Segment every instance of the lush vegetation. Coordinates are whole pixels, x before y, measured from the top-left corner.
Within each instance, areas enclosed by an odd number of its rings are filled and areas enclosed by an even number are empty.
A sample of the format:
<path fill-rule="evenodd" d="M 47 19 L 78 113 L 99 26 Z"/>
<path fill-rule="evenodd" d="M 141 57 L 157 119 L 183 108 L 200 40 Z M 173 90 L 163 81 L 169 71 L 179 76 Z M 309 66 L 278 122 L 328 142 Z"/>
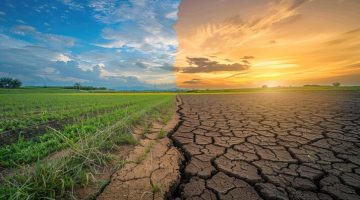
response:
<path fill-rule="evenodd" d="M 19 88 L 22 84 L 22 82 L 20 80 L 16 79 L 14 79 L 6 77 L 2 77 L 1 79 L 0 77 L 0 88 Z"/>
<path fill-rule="evenodd" d="M 0 126 L 3 134 L 10 131 L 17 140 L 13 143 L 0 146 L 0 174 L 4 171 L 16 171 L 20 172 L 0 178 L 0 199 L 15 199 L 72 198 L 72 190 L 76 185 L 88 183 L 92 173 L 100 166 L 108 164 L 113 159 L 112 152 L 119 146 L 125 144 L 135 144 L 136 140 L 129 133 L 136 124 L 143 123 L 149 119 L 155 119 L 165 115 L 166 119 L 174 110 L 174 95 L 161 93 L 156 94 L 140 93 L 85 93 L 79 92 L 75 93 L 41 92 L 35 91 L 34 93 L 28 92 L 22 93 L 20 89 L 15 92 L 4 94 L 0 93 L 0 114 L 1 119 Z M 45 124 L 47 128 L 45 132 L 33 137 L 23 137 L 27 132 Z M 58 157 L 53 157 L 53 152 L 70 152 Z M 60 122 L 61 126 L 51 127 L 54 121 Z"/>
<path fill-rule="evenodd" d="M 98 115 L 105 112 L 109 112 L 121 107 L 128 106 L 144 99 L 143 96 L 116 95 L 106 94 L 101 95 L 94 93 L 73 94 L 61 93 L 51 93 L 53 94 L 46 93 L 36 94 L 29 93 L 25 94 L 21 94 L 1 95 L 0 102 L 0 118 L 2 119 L 0 123 L 0 131 L 15 130 L 33 125 L 37 125 L 54 120 L 68 119 L 72 118 L 79 119 L 81 115 L 83 118 L 87 118 L 91 115 Z"/>

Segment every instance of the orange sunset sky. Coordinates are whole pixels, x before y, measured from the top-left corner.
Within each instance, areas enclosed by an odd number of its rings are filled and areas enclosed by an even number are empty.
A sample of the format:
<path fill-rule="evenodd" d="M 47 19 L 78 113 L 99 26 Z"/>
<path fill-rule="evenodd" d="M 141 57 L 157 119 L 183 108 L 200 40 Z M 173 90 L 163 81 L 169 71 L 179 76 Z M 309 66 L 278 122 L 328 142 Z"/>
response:
<path fill-rule="evenodd" d="M 178 44 L 175 63 L 176 85 L 180 88 L 227 88 L 258 87 L 265 84 L 269 86 L 294 86 L 308 84 L 330 84 L 334 82 L 340 82 L 344 85 L 360 85 L 360 0 L 210 0 L 183 0 L 180 4 L 178 12 L 178 19 L 174 26 L 177 34 Z"/>

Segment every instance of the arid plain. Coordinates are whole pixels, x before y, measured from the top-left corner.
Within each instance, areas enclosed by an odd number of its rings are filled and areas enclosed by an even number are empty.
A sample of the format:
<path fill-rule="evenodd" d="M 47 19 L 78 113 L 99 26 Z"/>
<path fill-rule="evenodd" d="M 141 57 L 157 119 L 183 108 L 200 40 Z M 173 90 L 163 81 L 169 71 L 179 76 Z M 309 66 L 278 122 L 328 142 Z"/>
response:
<path fill-rule="evenodd" d="M 183 123 L 172 137 L 176 146 L 184 153 L 186 160 L 183 164 L 181 184 L 175 192 L 176 196 L 182 199 L 308 199 L 328 200 L 333 199 L 359 199 L 360 171 L 360 94 L 356 92 L 317 91 L 257 94 L 240 94 L 182 95 L 177 98 L 180 103 L 179 111 Z"/>

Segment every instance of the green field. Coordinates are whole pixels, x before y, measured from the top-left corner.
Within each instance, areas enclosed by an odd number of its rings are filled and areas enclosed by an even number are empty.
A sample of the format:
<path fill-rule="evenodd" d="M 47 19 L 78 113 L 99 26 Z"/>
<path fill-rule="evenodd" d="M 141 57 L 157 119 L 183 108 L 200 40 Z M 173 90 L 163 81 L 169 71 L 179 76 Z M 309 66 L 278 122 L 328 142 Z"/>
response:
<path fill-rule="evenodd" d="M 17 89 L 13 90 L 0 90 L 0 173 L 4 174 L 0 184 L 0 199 L 22 199 L 28 195 L 30 200 L 46 196 L 53 197 L 65 197 L 68 190 L 86 180 L 86 171 L 90 170 L 93 163 L 88 166 L 85 161 L 91 157 L 97 165 L 103 165 L 110 161 L 112 147 L 127 144 L 135 144 L 136 142 L 129 133 L 135 125 L 145 126 L 147 121 L 160 118 L 169 119 L 175 110 L 174 103 L 175 95 L 170 93 L 99 93 L 60 89 Z M 57 152 L 71 148 L 80 151 L 79 155 L 71 155 L 52 160 L 52 162 L 43 162 L 50 156 Z M 28 172 L 14 175 L 10 172 L 19 170 Z M 87 156 L 81 156 L 85 151 Z M 26 168 L 31 168 L 30 173 Z"/>

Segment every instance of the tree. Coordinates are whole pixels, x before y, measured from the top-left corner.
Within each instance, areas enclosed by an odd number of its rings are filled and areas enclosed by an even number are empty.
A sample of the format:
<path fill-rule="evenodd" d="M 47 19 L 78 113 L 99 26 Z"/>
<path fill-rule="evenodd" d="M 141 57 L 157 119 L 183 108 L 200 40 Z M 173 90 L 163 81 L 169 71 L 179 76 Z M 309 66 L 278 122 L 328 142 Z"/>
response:
<path fill-rule="evenodd" d="M 0 78 L 0 87 L 3 88 L 9 88 L 10 84 L 12 79 L 7 77 L 4 77 Z"/>
<path fill-rule="evenodd" d="M 19 88 L 22 84 L 22 82 L 18 79 L 13 79 L 11 82 L 12 89 L 13 88 Z"/>
<path fill-rule="evenodd" d="M 17 79 L 13 79 L 8 77 L 4 77 L 0 78 L 0 88 L 19 88 L 22 84 L 22 82 L 21 81 Z"/>
<path fill-rule="evenodd" d="M 74 84 L 74 88 L 80 90 L 81 86 L 82 85 L 78 82 Z"/>
<path fill-rule="evenodd" d="M 261 87 L 265 89 L 269 87 L 267 85 L 263 85 L 263 86 Z"/>
<path fill-rule="evenodd" d="M 334 87 L 338 87 L 342 84 L 338 82 L 335 82 L 332 84 Z"/>

